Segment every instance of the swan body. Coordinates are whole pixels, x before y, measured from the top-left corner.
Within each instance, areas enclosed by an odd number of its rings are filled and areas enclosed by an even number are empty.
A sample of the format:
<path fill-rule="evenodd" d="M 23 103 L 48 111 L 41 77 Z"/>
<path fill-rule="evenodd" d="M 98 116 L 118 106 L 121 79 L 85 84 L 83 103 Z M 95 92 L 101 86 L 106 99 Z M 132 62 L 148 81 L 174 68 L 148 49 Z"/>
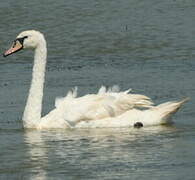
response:
<path fill-rule="evenodd" d="M 55 108 L 45 116 L 41 118 L 44 82 L 47 56 L 47 50 L 45 38 L 42 33 L 34 30 L 28 30 L 30 31 L 25 31 L 19 34 L 10 49 L 5 52 L 4 57 L 23 49 L 34 49 L 35 53 L 34 58 L 34 64 L 32 74 L 32 80 L 22 120 L 24 128 L 48 129 L 55 128 L 99 128 L 122 127 L 129 127 L 134 126 L 135 123 L 139 122 L 143 124 L 144 126 L 165 124 L 169 122 L 171 117 L 182 105 L 187 99 L 180 101 L 173 101 L 154 106 L 150 98 L 146 96 L 137 94 L 131 94 L 130 90 L 124 91 L 120 91 L 116 85 L 107 90 L 103 85 L 99 90 L 97 94 L 89 94 L 81 97 L 77 97 L 77 88 L 69 92 L 65 98 L 57 98 L 55 104 Z"/>

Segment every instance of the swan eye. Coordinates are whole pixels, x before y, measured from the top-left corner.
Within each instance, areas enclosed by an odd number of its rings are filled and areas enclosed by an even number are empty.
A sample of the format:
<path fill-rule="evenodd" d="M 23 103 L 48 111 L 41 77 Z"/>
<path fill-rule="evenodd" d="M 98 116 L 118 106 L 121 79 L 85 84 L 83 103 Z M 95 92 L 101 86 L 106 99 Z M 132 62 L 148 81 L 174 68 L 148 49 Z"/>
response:
<path fill-rule="evenodd" d="M 23 36 L 25 37 L 17 38 L 14 42 L 16 45 L 16 41 L 19 41 L 21 45 L 23 45 L 24 39 L 28 38 L 28 36 Z"/>

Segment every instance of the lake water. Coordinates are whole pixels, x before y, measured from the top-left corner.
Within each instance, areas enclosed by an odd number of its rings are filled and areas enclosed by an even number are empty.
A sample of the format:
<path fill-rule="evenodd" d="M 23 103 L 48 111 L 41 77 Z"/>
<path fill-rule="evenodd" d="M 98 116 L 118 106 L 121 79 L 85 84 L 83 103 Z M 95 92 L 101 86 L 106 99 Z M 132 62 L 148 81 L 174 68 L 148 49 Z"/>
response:
<path fill-rule="evenodd" d="M 33 52 L 23 51 L 6 58 L 0 57 L 0 179 L 35 179 L 42 180 L 65 179 L 69 180 L 82 179 L 116 179 L 177 180 L 181 179 L 193 180 L 195 176 L 195 76 L 195 0 L 120 0 L 116 1 L 90 0 L 71 1 L 61 0 L 56 1 L 48 0 L 19 1 L 13 0 L 0 1 L 0 52 L 4 52 L 20 31 L 31 29 L 35 29 L 44 33 L 48 44 L 48 62 L 44 92 L 43 115 L 54 108 L 55 97 L 65 95 L 73 86 L 78 86 L 79 95 L 96 92 L 101 85 L 109 86 L 117 84 L 124 90 L 130 88 L 136 93 L 140 93 L 149 96 L 157 103 L 189 97 L 192 99 L 173 117 L 175 124 L 168 126 L 162 126 L 137 129 L 130 128 L 124 129 L 63 130 L 40 131 L 32 130 L 23 130 L 21 119 L 31 79 L 31 75 Z"/>

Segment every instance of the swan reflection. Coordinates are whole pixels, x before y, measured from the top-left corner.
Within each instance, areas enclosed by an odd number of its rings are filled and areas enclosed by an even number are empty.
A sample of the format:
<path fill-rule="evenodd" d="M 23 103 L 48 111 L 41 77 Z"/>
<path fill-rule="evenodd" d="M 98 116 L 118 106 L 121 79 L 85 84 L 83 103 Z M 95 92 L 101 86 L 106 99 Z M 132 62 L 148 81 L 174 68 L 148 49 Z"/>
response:
<path fill-rule="evenodd" d="M 172 126 L 155 126 L 157 127 L 152 127 L 137 129 L 132 128 L 114 129 L 97 129 L 73 130 L 67 131 L 59 130 L 45 131 L 29 130 L 25 132 L 25 139 L 27 146 L 28 144 L 29 155 L 32 165 L 32 179 L 47 179 L 47 177 L 54 176 L 56 175 L 52 172 L 66 174 L 72 173 L 72 175 L 84 176 L 85 169 L 95 168 L 104 166 L 104 162 L 109 161 L 116 163 L 120 161 L 121 163 L 134 164 L 141 162 L 146 158 L 152 157 L 155 160 L 155 156 L 153 157 L 152 153 L 156 154 L 154 147 L 160 149 L 163 144 L 167 144 L 168 139 L 167 136 L 171 136 L 173 134 L 177 134 L 178 129 Z"/>

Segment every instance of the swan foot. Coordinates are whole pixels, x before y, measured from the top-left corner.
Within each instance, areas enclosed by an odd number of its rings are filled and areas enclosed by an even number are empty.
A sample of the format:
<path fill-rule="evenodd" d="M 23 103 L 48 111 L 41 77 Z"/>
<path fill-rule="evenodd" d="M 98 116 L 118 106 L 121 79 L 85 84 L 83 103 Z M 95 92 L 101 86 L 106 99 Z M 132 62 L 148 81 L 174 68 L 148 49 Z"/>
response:
<path fill-rule="evenodd" d="M 139 128 L 143 127 L 143 123 L 139 122 L 137 122 L 134 124 L 134 128 Z"/>

